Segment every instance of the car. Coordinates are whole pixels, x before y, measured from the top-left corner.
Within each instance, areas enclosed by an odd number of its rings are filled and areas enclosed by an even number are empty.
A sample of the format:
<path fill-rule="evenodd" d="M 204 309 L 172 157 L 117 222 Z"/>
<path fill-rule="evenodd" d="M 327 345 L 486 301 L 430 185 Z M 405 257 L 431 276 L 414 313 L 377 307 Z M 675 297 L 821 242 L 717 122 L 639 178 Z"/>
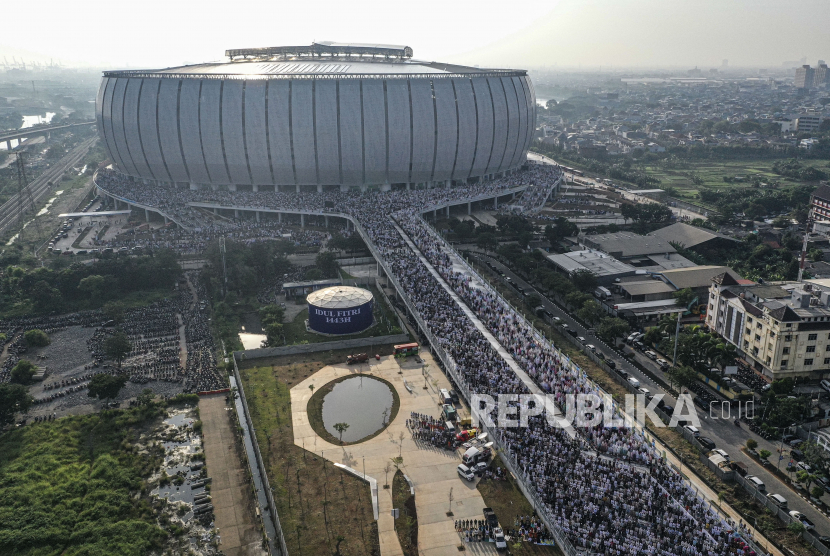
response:
<path fill-rule="evenodd" d="M 791 441 L 796 439 L 798 437 L 797 436 L 790 434 L 786 434 L 782 436 L 782 441 L 787 444 L 790 444 Z"/>
<path fill-rule="evenodd" d="M 804 456 L 803 452 L 797 449 L 792 449 L 790 452 L 791 458 L 796 461 L 799 462 L 803 460 Z"/>
<path fill-rule="evenodd" d="M 633 332 L 625 339 L 626 343 L 632 343 L 638 335 L 638 332 Z"/>
<path fill-rule="evenodd" d="M 654 351 L 648 350 L 649 351 L 645 351 L 644 353 L 649 359 L 656 360 L 658 356 L 657 355 Z"/>
<path fill-rule="evenodd" d="M 789 445 L 793 448 L 795 448 L 800 445 L 804 442 L 802 439 L 795 439 L 791 441 L 790 440 Z"/>
<path fill-rule="evenodd" d="M 454 390 L 450 390 L 449 393 L 451 399 L 454 404 L 460 403 L 460 399 L 458 393 Z"/>
<path fill-rule="evenodd" d="M 645 395 L 646 399 L 650 400 L 654 398 L 653 394 L 651 394 L 650 390 L 644 387 L 640 388 L 639 387 L 639 392 Z"/>
<path fill-rule="evenodd" d="M 573 337 L 577 338 L 578 333 L 577 331 L 572 329 L 568 329 L 567 332 L 569 334 Z"/>
<path fill-rule="evenodd" d="M 557 323 L 561 322 L 561 318 L 553 316 L 551 319 L 553 322 Z"/>
<path fill-rule="evenodd" d="M 456 440 L 460 442 L 465 442 L 478 435 L 479 430 L 475 428 L 471 428 L 473 429 L 468 429 L 460 431 L 456 436 Z"/>
<path fill-rule="evenodd" d="M 697 438 L 700 434 L 700 430 L 695 427 L 691 425 L 684 425 L 684 429 L 685 429 L 691 433 Z"/>
<path fill-rule="evenodd" d="M 569 328 L 568 324 L 564 323 L 562 323 L 561 322 L 560 327 L 565 330 L 569 329 Z"/>
<path fill-rule="evenodd" d="M 638 379 L 634 377 L 629 377 L 627 380 L 633 387 L 639 389 L 640 387 L 640 383 Z"/>
<path fill-rule="evenodd" d="M 592 352 L 596 353 L 596 348 L 594 345 L 590 344 L 586 344 L 586 347 Z"/>
<path fill-rule="evenodd" d="M 459 464 L 457 467 L 457 472 L 460 477 L 467 481 L 474 481 L 475 475 L 470 468 L 463 464 Z"/>
<path fill-rule="evenodd" d="M 636 349 L 641 351 L 645 349 L 645 344 L 644 344 L 640 341 L 638 340 L 633 343 L 633 347 Z"/>
<path fill-rule="evenodd" d="M 492 451 L 488 446 L 478 448 L 474 447 L 469 448 L 462 456 L 462 462 L 466 465 L 475 465 L 476 463 L 489 461 Z"/>
<path fill-rule="evenodd" d="M 585 337 L 579 336 L 576 337 L 576 338 L 581 344 L 585 345 L 587 341 Z"/>
<path fill-rule="evenodd" d="M 493 535 L 495 543 L 497 550 L 503 550 L 507 549 L 507 544 L 505 536 L 502 527 L 498 527 L 493 530 Z"/>
<path fill-rule="evenodd" d="M 711 451 L 723 457 L 724 459 L 729 460 L 730 456 L 724 450 L 720 449 L 715 449 Z"/>
<path fill-rule="evenodd" d="M 701 446 L 707 450 L 711 451 L 716 448 L 716 444 L 710 439 L 707 437 L 699 436 L 695 439 Z"/>
<path fill-rule="evenodd" d="M 612 360 L 607 360 L 606 363 L 610 369 L 611 368 L 612 370 L 616 369 L 616 362 Z"/>
<path fill-rule="evenodd" d="M 481 477 L 488 468 L 488 462 L 479 462 L 473 466 L 471 470 L 476 476 Z"/>
<path fill-rule="evenodd" d="M 670 416 L 672 415 L 674 411 L 674 407 L 666 404 L 667 405 L 662 406 L 661 411 L 663 411 L 666 415 Z"/>
<path fill-rule="evenodd" d="M 810 530 L 816 529 L 813 522 L 809 520 L 806 516 L 800 512 L 795 510 L 789 511 L 790 517 L 804 525 L 805 529 Z"/>
<path fill-rule="evenodd" d="M 811 474 L 812 468 L 808 463 L 801 461 L 796 464 L 797 469 L 805 471 Z"/>
<path fill-rule="evenodd" d="M 820 536 L 816 539 L 820 542 L 825 546 L 830 548 L 830 536 Z"/>
<path fill-rule="evenodd" d="M 668 368 L 670 364 L 669 363 L 667 360 L 660 358 L 659 357 L 656 361 L 658 364 L 659 365 L 664 368 Z"/>

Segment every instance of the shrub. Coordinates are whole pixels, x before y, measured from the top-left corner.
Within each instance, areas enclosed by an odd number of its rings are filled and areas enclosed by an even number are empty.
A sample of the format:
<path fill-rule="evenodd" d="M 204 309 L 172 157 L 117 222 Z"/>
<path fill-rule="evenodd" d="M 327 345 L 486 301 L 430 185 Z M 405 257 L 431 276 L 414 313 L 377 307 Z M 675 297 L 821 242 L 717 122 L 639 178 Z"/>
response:
<path fill-rule="evenodd" d="M 763 459 L 764 459 L 768 458 L 771 454 L 771 452 L 767 450 L 763 449 L 759 451 L 759 456 Z"/>
<path fill-rule="evenodd" d="M 34 364 L 27 360 L 20 360 L 14 367 L 11 372 L 10 382 L 18 384 L 25 385 L 31 383 L 33 376 L 37 373 L 37 368 Z"/>
<path fill-rule="evenodd" d="M 34 330 L 29 330 L 24 333 L 24 338 L 28 346 L 35 347 L 44 347 L 50 344 L 50 340 L 47 334 L 41 330 L 37 329 L 32 329 Z"/>

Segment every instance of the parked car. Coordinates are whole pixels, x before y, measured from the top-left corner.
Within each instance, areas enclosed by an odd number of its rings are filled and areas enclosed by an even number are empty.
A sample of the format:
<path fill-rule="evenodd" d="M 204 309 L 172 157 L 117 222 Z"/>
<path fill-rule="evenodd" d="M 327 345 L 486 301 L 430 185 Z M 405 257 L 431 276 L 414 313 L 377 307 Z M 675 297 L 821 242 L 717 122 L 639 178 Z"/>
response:
<path fill-rule="evenodd" d="M 576 338 L 578 333 L 576 330 L 572 329 L 568 329 L 567 332 L 567 333 Z"/>
<path fill-rule="evenodd" d="M 580 336 L 576 336 L 577 340 L 582 344 L 585 345 L 587 341 L 585 337 Z"/>
<path fill-rule="evenodd" d="M 724 459 L 729 460 L 730 456 L 724 450 L 720 449 L 713 449 L 712 452 L 717 454 L 723 457 Z"/>
<path fill-rule="evenodd" d="M 787 501 L 784 497 L 779 494 L 772 493 L 774 494 L 769 494 L 767 498 L 771 501 L 777 506 L 782 509 L 786 509 L 788 505 Z"/>
<path fill-rule="evenodd" d="M 591 344 L 587 344 L 586 347 L 592 352 L 596 353 L 596 348 L 595 346 Z"/>
<path fill-rule="evenodd" d="M 711 451 L 716 448 L 716 444 L 712 440 L 707 437 L 698 436 L 696 439 L 699 444 L 705 449 Z"/>
<path fill-rule="evenodd" d="M 460 399 L 458 394 L 455 390 L 451 390 L 450 389 L 449 394 L 454 404 L 460 403 Z"/>
<path fill-rule="evenodd" d="M 612 370 L 616 369 L 616 362 L 612 360 L 607 360 L 606 363 L 610 369 L 611 368 Z"/>
<path fill-rule="evenodd" d="M 812 530 L 816 528 L 813 522 L 809 520 L 806 516 L 800 512 L 795 510 L 791 510 L 793 511 L 789 511 L 789 515 L 794 519 L 802 523 L 807 530 Z"/>
<path fill-rule="evenodd" d="M 639 390 L 640 384 L 639 380 L 634 377 L 629 377 L 628 380 L 629 383 L 636 388 L 638 388 Z"/>
<path fill-rule="evenodd" d="M 667 360 L 660 358 L 659 357 L 656 361 L 661 367 L 662 368 L 667 368 L 669 367 L 669 363 Z"/>
<path fill-rule="evenodd" d="M 463 464 L 459 464 L 457 467 L 457 472 L 459 476 L 467 481 L 472 481 L 475 479 L 475 475 L 470 468 Z"/>
<path fill-rule="evenodd" d="M 473 428 L 471 429 L 463 430 L 459 432 L 456 436 L 456 440 L 460 442 L 465 442 L 478 435 L 479 429 Z"/>
<path fill-rule="evenodd" d="M 700 430 L 695 427 L 691 425 L 685 425 L 684 428 L 688 431 L 692 433 L 697 438 L 700 434 Z"/>
<path fill-rule="evenodd" d="M 645 395 L 646 399 L 649 400 L 653 399 L 654 396 L 651 393 L 649 389 L 642 387 L 644 388 L 639 388 L 640 392 Z"/>
<path fill-rule="evenodd" d="M 655 360 L 657 359 L 657 355 L 654 351 L 648 350 L 643 353 L 650 359 Z"/>

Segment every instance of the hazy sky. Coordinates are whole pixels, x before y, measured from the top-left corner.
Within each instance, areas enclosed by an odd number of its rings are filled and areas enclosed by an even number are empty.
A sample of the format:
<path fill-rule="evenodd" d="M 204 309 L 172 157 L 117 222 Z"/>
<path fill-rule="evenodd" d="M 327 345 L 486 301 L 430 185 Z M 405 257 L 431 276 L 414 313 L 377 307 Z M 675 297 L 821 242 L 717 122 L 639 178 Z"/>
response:
<path fill-rule="evenodd" d="M 238 0 L 139 0 L 41 0 L 35 3 L 7 2 L 2 11 L 5 23 L 0 39 L 0 55 L 17 54 L 22 50 L 68 61 L 108 67 L 157 67 L 220 59 L 227 48 L 304 44 L 317 40 L 391 43 L 413 46 L 416 58 L 505 66 L 717 66 L 727 57 L 732 65 L 780 65 L 782 61 L 806 56 L 813 65 L 817 58 L 830 59 L 830 0 L 419 0 L 405 3 L 371 0 L 297 2 Z"/>

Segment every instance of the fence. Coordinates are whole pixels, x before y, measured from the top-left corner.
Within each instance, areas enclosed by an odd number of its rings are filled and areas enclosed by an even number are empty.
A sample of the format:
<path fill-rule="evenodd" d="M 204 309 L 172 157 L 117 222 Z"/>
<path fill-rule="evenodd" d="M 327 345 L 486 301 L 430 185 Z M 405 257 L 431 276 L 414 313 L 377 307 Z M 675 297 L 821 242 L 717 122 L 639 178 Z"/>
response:
<path fill-rule="evenodd" d="M 236 382 L 239 395 L 242 403 L 244 420 L 257 462 L 258 470 L 250 469 L 252 474 L 258 473 L 262 483 L 276 535 L 276 539 L 279 543 L 279 548 L 277 552 L 277 556 L 289 556 L 284 536 L 278 514 L 276 505 L 273 498 L 273 493 L 269 483 L 267 473 L 258 444 L 240 375 L 236 356 L 238 352 L 234 352 L 232 355 L 234 374 L 234 378 Z M 262 519 L 266 518 L 263 514 Z"/>
<path fill-rule="evenodd" d="M 786 509 L 783 509 L 771 501 L 767 494 L 759 490 L 750 482 L 740 475 L 736 474 L 735 479 L 752 497 L 766 508 L 775 516 L 787 524 L 799 521 L 789 515 Z M 811 531 L 803 531 L 802 536 L 803 540 L 812 546 L 822 554 L 826 556 L 830 555 L 830 549 L 818 540 L 817 534 L 815 534 Z"/>

